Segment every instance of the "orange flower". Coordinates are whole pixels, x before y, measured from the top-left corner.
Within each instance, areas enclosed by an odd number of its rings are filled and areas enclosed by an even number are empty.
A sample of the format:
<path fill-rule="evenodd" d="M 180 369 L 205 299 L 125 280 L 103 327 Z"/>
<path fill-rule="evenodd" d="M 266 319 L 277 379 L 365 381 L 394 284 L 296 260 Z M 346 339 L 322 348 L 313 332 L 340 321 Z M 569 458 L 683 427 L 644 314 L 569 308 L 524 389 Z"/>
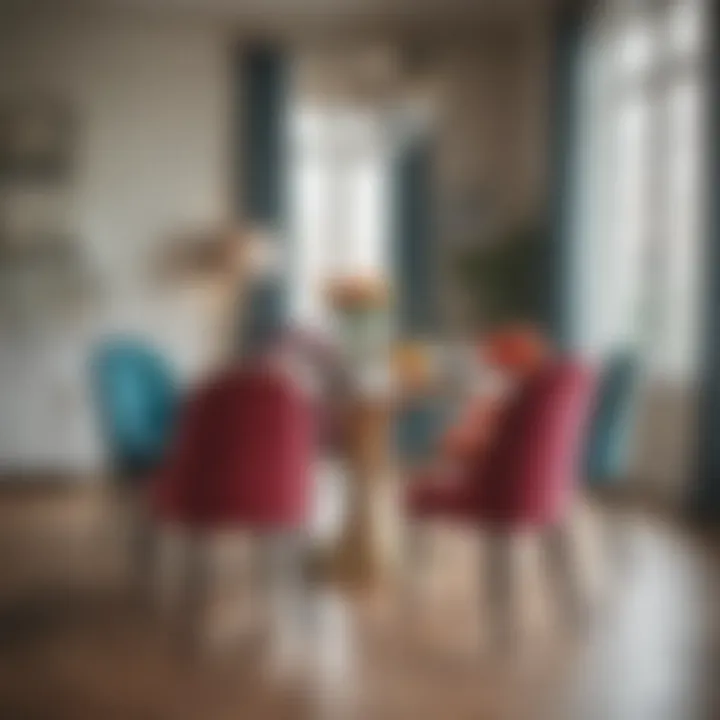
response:
<path fill-rule="evenodd" d="M 329 281 L 326 292 L 330 304 L 336 309 L 345 311 L 378 309 L 387 306 L 389 299 L 389 292 L 386 282 L 380 278 L 369 276 L 343 276 Z"/>
<path fill-rule="evenodd" d="M 529 325 L 515 325 L 499 330 L 485 338 L 479 347 L 479 352 L 483 360 L 492 365 L 518 376 L 526 376 L 545 363 L 551 353 L 551 345 L 539 330 Z"/>
<path fill-rule="evenodd" d="M 398 345 L 393 349 L 392 362 L 394 374 L 403 387 L 412 390 L 420 390 L 429 383 L 432 373 L 432 361 L 427 348 L 421 343 L 406 342 Z"/>

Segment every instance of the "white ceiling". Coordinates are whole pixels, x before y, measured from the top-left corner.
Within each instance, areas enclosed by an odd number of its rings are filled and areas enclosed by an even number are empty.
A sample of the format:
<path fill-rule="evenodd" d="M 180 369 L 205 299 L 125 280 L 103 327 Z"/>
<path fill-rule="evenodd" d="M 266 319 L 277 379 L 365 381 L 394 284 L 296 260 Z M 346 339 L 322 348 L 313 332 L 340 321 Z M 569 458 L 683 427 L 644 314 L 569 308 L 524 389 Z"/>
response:
<path fill-rule="evenodd" d="M 549 0 L 85 0 L 87 4 L 135 6 L 147 9 L 175 9 L 232 14 L 242 17 L 250 15 L 266 15 L 279 12 L 297 14 L 329 14 L 378 15 L 402 13 L 409 15 L 436 15 L 451 12 L 461 12 L 469 16 L 499 16 L 546 7 Z"/>
<path fill-rule="evenodd" d="M 487 23 L 532 17 L 538 13 L 544 13 L 559 0 L 22 0 L 19 4 L 26 10 L 33 8 L 72 8 L 86 10 L 111 10 L 138 11 L 163 14 L 170 12 L 174 14 L 184 13 L 197 17 L 215 18 L 248 26 L 287 28 L 296 22 L 305 25 L 332 25 L 345 22 L 377 25 L 381 23 L 450 24 L 469 22 Z"/>

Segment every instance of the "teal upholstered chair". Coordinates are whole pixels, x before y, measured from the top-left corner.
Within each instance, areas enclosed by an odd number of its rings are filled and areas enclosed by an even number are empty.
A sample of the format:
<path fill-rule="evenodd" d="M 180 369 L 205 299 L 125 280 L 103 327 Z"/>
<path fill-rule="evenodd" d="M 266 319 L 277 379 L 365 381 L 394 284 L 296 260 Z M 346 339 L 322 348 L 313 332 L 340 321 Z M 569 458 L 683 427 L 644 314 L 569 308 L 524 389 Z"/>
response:
<path fill-rule="evenodd" d="M 610 360 L 603 372 L 588 436 L 588 444 L 586 452 L 586 476 L 592 485 L 601 485 L 611 483 L 626 474 L 634 421 L 639 372 L 639 365 L 636 357 L 630 353 L 623 353 L 617 355 Z"/>
<path fill-rule="evenodd" d="M 171 367 L 158 352 L 141 341 L 129 338 L 106 340 L 97 349 L 92 359 L 93 382 L 103 435 L 116 476 L 131 482 L 139 479 L 155 468 L 164 456 L 175 423 L 178 401 L 178 390 Z"/>
<path fill-rule="evenodd" d="M 402 463 L 408 465 L 417 465 L 429 460 L 437 455 L 439 440 L 443 432 L 447 427 L 452 416 L 452 404 L 447 398 L 428 397 L 411 400 L 397 415 L 394 432 L 397 453 Z"/>

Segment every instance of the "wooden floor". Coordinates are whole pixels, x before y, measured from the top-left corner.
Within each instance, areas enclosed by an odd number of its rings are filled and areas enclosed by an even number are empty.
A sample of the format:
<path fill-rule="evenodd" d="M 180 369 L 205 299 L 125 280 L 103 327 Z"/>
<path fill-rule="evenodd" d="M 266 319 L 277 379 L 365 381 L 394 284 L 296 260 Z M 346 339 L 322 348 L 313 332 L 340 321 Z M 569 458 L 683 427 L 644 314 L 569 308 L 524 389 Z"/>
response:
<path fill-rule="evenodd" d="M 654 516 L 614 511 L 603 514 L 610 571 L 606 601 L 587 626 L 573 625 L 547 601 L 533 632 L 516 650 L 491 650 L 478 641 L 487 622 L 477 603 L 475 540 L 438 529 L 428 584 L 414 605 L 392 591 L 379 600 L 352 598 L 318 588 L 313 599 L 315 611 L 293 656 L 278 654 L 277 640 L 263 634 L 261 625 L 201 654 L 186 651 L 162 617 L 135 599 L 125 558 L 120 510 L 110 495 L 93 490 L 10 492 L 0 494 L 0 719 L 154 720 L 200 720 L 286 718 L 437 719 L 494 718 L 633 720 L 720 719 L 716 688 L 720 683 L 720 560 L 713 544 Z M 225 608 L 252 606 L 245 594 L 258 598 L 256 588 L 246 585 Z M 525 592 L 541 595 L 533 584 Z"/>

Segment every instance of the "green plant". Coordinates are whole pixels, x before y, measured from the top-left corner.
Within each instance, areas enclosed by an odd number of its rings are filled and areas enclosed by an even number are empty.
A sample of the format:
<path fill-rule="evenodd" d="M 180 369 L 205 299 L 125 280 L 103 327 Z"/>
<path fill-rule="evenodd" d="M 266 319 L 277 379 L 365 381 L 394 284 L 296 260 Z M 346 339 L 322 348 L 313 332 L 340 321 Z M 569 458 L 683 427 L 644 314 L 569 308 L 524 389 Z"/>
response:
<path fill-rule="evenodd" d="M 458 280 L 463 288 L 470 306 L 473 324 L 486 327 L 519 321 L 537 323 L 543 319 L 544 290 L 547 286 L 546 279 L 549 235 L 540 224 L 528 224 L 499 235 L 489 243 L 468 248 L 458 254 L 456 266 Z"/>

